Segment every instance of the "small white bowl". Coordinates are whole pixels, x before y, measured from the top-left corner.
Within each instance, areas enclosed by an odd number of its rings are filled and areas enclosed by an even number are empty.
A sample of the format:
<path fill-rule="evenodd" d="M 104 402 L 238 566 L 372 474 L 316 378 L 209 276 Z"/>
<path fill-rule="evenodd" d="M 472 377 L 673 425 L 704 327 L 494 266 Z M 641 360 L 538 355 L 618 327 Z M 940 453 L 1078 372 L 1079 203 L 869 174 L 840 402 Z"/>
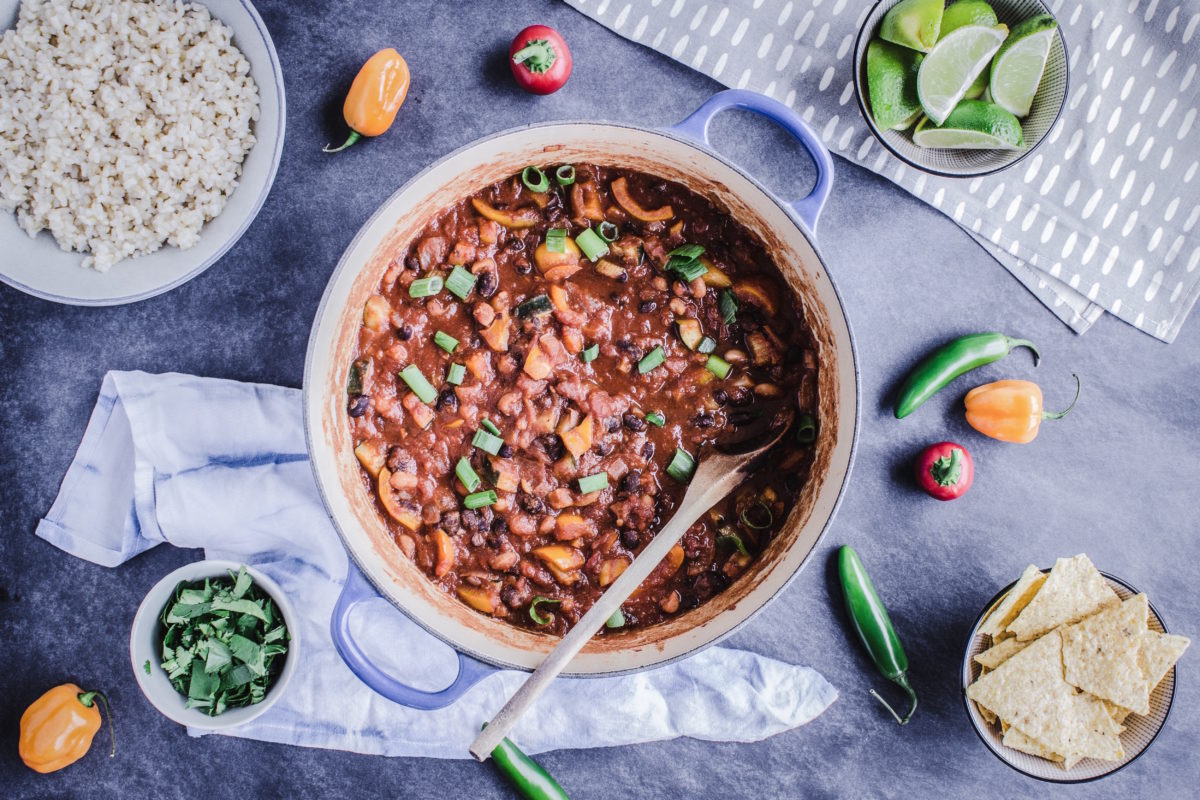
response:
<path fill-rule="evenodd" d="M 139 606 L 133 621 L 130 638 L 131 663 L 140 688 L 154 707 L 171 720 L 190 727 L 209 730 L 224 730 L 249 722 L 262 714 L 276 702 L 295 671 L 299 646 L 299 625 L 288 599 L 276 582 L 247 564 L 247 569 L 256 584 L 272 598 L 282 615 L 290 637 L 284 666 L 261 702 L 252 705 L 228 710 L 217 716 L 210 716 L 199 709 L 186 707 L 186 698 L 173 687 L 166 672 L 161 666 L 161 633 L 159 617 L 180 582 L 191 582 L 213 577 L 227 577 L 230 571 L 236 573 L 243 565 L 234 561 L 206 560 L 186 565 L 170 573 L 155 584 Z M 148 675 L 145 669 L 147 660 L 151 667 Z"/>

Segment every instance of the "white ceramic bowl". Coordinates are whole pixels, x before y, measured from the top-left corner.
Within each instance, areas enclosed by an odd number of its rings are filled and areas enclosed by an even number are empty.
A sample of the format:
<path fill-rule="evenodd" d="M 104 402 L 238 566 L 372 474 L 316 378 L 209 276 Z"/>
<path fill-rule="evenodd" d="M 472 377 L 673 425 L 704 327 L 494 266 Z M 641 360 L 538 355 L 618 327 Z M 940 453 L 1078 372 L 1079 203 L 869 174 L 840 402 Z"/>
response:
<path fill-rule="evenodd" d="M 1014 586 L 1015 582 L 998 593 L 980 614 L 972 628 L 961 668 L 962 696 L 968 716 L 975 731 L 990 751 L 1006 764 L 1022 774 L 1051 783 L 1084 783 L 1111 775 L 1136 760 L 1149 749 L 1163 728 L 1173 704 L 1177 667 L 1173 666 L 1150 694 L 1150 710 L 1148 715 L 1131 715 L 1124 721 L 1125 730 L 1119 735 L 1126 757 L 1116 762 L 1088 758 L 1080 761 L 1068 770 L 1057 763 L 1003 746 L 1000 727 L 991 725 L 983 718 L 975 704 L 966 698 L 966 688 L 980 676 L 981 667 L 973 658 L 991 645 L 990 638 L 979 633 L 979 628 L 986 616 Z M 1101 573 L 1122 601 L 1137 594 L 1139 590 L 1120 579 L 1106 573 Z M 1156 608 L 1150 603 L 1147 623 L 1150 630 L 1165 633 L 1169 632 Z"/>
<path fill-rule="evenodd" d="M 156 583 L 139 606 L 133 621 L 130 638 L 131 663 L 140 688 L 154 707 L 171 720 L 190 727 L 212 730 L 225 730 L 248 722 L 259 716 L 274 704 L 284 690 L 296 668 L 300 642 L 298 621 L 287 597 L 277 583 L 253 567 L 246 566 L 255 583 L 274 600 L 283 617 L 290 638 L 284 666 L 261 702 L 252 705 L 228 710 L 214 718 L 198 709 L 186 707 L 186 698 L 172 686 L 166 672 L 161 667 L 161 637 L 159 617 L 180 582 L 198 581 L 211 577 L 227 577 L 230 571 L 237 572 L 242 565 L 234 561 L 206 560 L 188 564 L 170 573 Z M 147 660 L 150 664 L 149 674 L 144 670 Z"/>
<path fill-rule="evenodd" d="M 185 251 L 168 245 L 148 255 L 123 260 L 104 273 L 80 266 L 85 254 L 61 250 L 47 230 L 31 239 L 18 225 L 15 214 L 0 212 L 0 280 L 26 293 L 59 303 L 88 306 L 108 306 L 134 302 L 161 294 L 199 275 L 234 245 L 250 225 L 267 197 L 277 171 L 284 140 L 285 106 L 284 85 L 279 61 L 268 31 L 249 0 L 202 0 L 201 4 L 233 31 L 233 41 L 247 59 L 260 94 L 260 118 L 252 127 L 257 141 L 244 160 L 239 183 L 221 213 L 203 226 L 198 243 Z M 15 26 L 20 0 L 0 0 L 0 33 Z"/>

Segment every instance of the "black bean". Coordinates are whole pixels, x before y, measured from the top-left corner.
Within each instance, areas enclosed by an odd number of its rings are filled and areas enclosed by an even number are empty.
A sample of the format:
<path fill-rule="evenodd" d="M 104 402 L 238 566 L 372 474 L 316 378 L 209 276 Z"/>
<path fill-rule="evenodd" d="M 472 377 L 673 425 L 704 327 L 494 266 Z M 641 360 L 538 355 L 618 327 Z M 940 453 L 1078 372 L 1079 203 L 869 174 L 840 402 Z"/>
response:
<path fill-rule="evenodd" d="M 392 446 L 389 449 L 386 461 L 386 466 L 390 471 L 394 472 L 417 473 L 417 468 L 415 458 L 402 448 L 398 446 Z"/>
<path fill-rule="evenodd" d="M 542 447 L 551 461 L 556 461 L 564 455 L 565 448 L 560 438 L 555 434 L 545 434 L 538 439 Z"/>
<path fill-rule="evenodd" d="M 633 550 L 639 543 L 640 539 L 640 535 L 636 530 L 630 529 L 623 529 L 620 534 L 620 542 L 628 549 Z"/>
<path fill-rule="evenodd" d="M 420 263 L 419 259 L 415 254 L 411 254 L 406 259 L 404 263 L 406 268 L 412 271 L 420 271 Z"/>
<path fill-rule="evenodd" d="M 598 454 L 603 457 L 611 453 L 615 446 L 611 443 L 606 441 L 597 444 L 595 448 Z"/>
<path fill-rule="evenodd" d="M 480 275 L 476 289 L 480 296 L 486 298 L 490 297 L 495 294 L 498 287 L 498 278 L 495 272 L 489 270 Z"/>
<path fill-rule="evenodd" d="M 503 602 L 510 608 L 517 609 L 522 605 L 522 599 L 518 590 L 513 585 L 506 585 L 501 590 L 500 595 Z"/>
<path fill-rule="evenodd" d="M 508 529 L 508 524 L 506 519 L 497 515 L 491 522 L 491 531 L 495 534 L 500 534 L 505 533 Z M 496 548 L 497 545 L 490 545 Z"/>
<path fill-rule="evenodd" d="M 643 447 L 641 453 L 642 457 L 645 461 L 649 461 L 653 458 L 655 451 L 655 446 L 653 442 L 647 441 Z"/>
<path fill-rule="evenodd" d="M 627 339 L 624 339 L 617 342 L 617 347 L 626 353 L 633 360 L 640 361 L 642 354 L 640 348 Z"/>
<path fill-rule="evenodd" d="M 651 313 L 656 309 L 657 305 L 653 300 L 644 300 L 639 305 L 639 313 Z"/>
<path fill-rule="evenodd" d="M 362 416 L 369 410 L 370 404 L 370 398 L 366 395 L 355 395 L 350 398 L 348 405 L 348 412 L 349 416 L 357 418 Z"/>
<path fill-rule="evenodd" d="M 497 536 L 493 535 L 486 536 L 486 542 L 488 547 L 494 549 L 498 549 L 502 546 L 503 540 Z"/>
<path fill-rule="evenodd" d="M 471 536 L 470 542 L 472 546 L 478 548 L 483 547 L 486 542 L 486 538 L 481 532 L 476 532 Z"/>
<path fill-rule="evenodd" d="M 511 445 L 504 443 L 499 449 L 497 455 L 501 458 L 508 459 L 513 457 L 514 451 Z"/>
<path fill-rule="evenodd" d="M 396 330 L 396 335 L 399 340 L 404 341 L 411 339 L 413 332 L 412 326 L 404 325 Z"/>
<path fill-rule="evenodd" d="M 637 432 L 644 431 L 647 426 L 646 421 L 642 418 L 633 413 L 629 412 L 624 414 L 622 420 L 626 428 L 632 431 Z"/>
<path fill-rule="evenodd" d="M 529 494 L 521 493 L 517 499 L 518 505 L 525 511 L 530 514 L 538 515 L 544 512 L 545 506 L 542 500 Z"/>
<path fill-rule="evenodd" d="M 436 406 L 438 410 L 457 410 L 458 406 L 458 399 L 456 394 L 453 389 L 446 388 L 439 393 Z"/>
<path fill-rule="evenodd" d="M 701 412 L 694 417 L 693 424 L 699 428 L 712 428 L 716 423 L 716 419 L 711 413 L 705 412 Z"/>
<path fill-rule="evenodd" d="M 641 476 L 640 470 L 630 470 L 622 479 L 621 486 L 622 490 L 626 492 L 633 493 L 639 489 Z"/>
<path fill-rule="evenodd" d="M 628 282 L 629 278 L 628 272 L 623 271 L 614 279 L 619 283 L 623 284 Z"/>
<path fill-rule="evenodd" d="M 606 428 L 609 433 L 614 433 L 619 429 L 621 425 L 620 421 L 615 418 L 613 418 L 606 421 Z"/>
<path fill-rule="evenodd" d="M 524 251 L 526 248 L 526 242 L 521 238 L 514 238 L 504 245 L 504 251 L 511 253 L 518 253 Z"/>
<path fill-rule="evenodd" d="M 754 398 L 751 392 L 744 387 L 740 387 L 731 394 L 731 404 L 737 407 L 743 407 L 751 404 Z"/>
<path fill-rule="evenodd" d="M 479 510 L 473 509 L 468 509 L 461 512 L 461 520 L 464 527 L 471 531 L 479 531 L 484 529 L 485 525 L 483 515 Z"/>
<path fill-rule="evenodd" d="M 713 394 L 714 401 L 720 405 L 724 405 L 728 403 L 730 399 L 729 394 L 723 389 L 717 389 Z"/>
<path fill-rule="evenodd" d="M 439 523 L 440 527 L 448 533 L 453 533 L 457 531 L 461 528 L 461 519 L 458 511 L 451 511 L 443 514 Z"/>
<path fill-rule="evenodd" d="M 680 599 L 680 608 L 683 610 L 690 610 L 696 608 L 701 602 L 699 597 L 693 592 L 688 591 L 686 592 L 681 592 Z"/>
<path fill-rule="evenodd" d="M 516 272 L 523 275 L 528 274 L 532 271 L 531 265 L 527 258 L 523 257 L 519 257 L 514 261 L 513 265 Z"/>
<path fill-rule="evenodd" d="M 713 591 L 713 579 L 709 573 L 702 573 L 693 580 L 692 588 L 700 597 L 707 597 L 711 595 Z"/>

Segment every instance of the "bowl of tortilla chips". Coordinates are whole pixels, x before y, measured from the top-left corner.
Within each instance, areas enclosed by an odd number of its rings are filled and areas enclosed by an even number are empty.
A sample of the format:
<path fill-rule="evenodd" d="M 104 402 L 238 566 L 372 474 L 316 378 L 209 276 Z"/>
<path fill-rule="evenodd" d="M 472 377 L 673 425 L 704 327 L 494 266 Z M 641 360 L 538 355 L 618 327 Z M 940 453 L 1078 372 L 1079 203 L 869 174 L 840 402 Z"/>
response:
<path fill-rule="evenodd" d="M 965 708 L 981 740 L 997 757 L 1021 773 L 1047 782 L 1072 783 L 1094 780 L 1116 772 L 1146 751 L 1164 726 L 1174 699 L 1176 662 L 1191 642 L 1186 637 L 1170 634 L 1146 596 L 1127 583 L 1100 571 L 1083 555 L 1060 559 L 1047 571 L 1030 564 L 1018 580 L 1004 589 L 990 602 L 973 625 L 961 671 Z"/>

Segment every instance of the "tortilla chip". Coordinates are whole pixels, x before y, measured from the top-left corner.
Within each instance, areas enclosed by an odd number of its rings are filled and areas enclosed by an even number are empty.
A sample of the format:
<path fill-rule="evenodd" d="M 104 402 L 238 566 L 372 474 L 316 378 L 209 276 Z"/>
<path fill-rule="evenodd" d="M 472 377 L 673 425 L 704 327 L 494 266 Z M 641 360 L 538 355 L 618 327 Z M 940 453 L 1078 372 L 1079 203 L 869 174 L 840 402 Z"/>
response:
<path fill-rule="evenodd" d="M 1149 630 L 1142 634 L 1138 658 L 1139 664 L 1150 691 L 1154 689 L 1182 655 L 1191 642 L 1187 637 L 1156 632 Z"/>
<path fill-rule="evenodd" d="M 1108 701 L 1104 702 L 1109 713 L 1117 727 L 1122 730 L 1124 729 L 1123 723 L 1128 716 L 1133 712 L 1130 709 L 1119 706 Z"/>
<path fill-rule="evenodd" d="M 1064 676 L 1067 682 L 1090 694 L 1141 714 L 1149 713 L 1149 688 L 1138 661 L 1138 655 L 1146 625 L 1148 606 L 1145 594 L 1139 594 L 1078 623 L 1062 628 Z"/>
<path fill-rule="evenodd" d="M 977 703 L 976 702 L 976 707 L 981 716 L 984 718 L 989 725 L 996 725 L 998 721 L 998 717 L 989 709 Z"/>
<path fill-rule="evenodd" d="M 1007 627 L 1020 641 L 1030 641 L 1059 626 L 1076 622 L 1120 602 L 1119 598 L 1085 554 L 1081 554 L 1071 559 L 1059 558 L 1040 589 L 1028 604 Z"/>
<path fill-rule="evenodd" d="M 1000 601 L 979 627 L 979 632 L 993 637 L 993 641 L 1000 635 L 1033 598 L 1046 579 L 1046 574 L 1031 563 L 1026 569 L 1015 585 Z"/>
<path fill-rule="evenodd" d="M 1040 742 L 1052 752 L 1062 754 L 1069 762 L 1086 756 L 1119 761 L 1123 753 L 1115 727 L 1104 705 L 1092 696 L 1080 693 L 1063 679 L 1062 638 L 1058 631 L 1051 631 L 972 684 L 967 691 L 968 698 L 992 710 L 1002 720 Z"/>
<path fill-rule="evenodd" d="M 1028 646 L 1029 642 L 1021 642 L 1014 637 L 1010 637 L 995 644 L 987 650 L 975 656 L 974 660 L 986 669 L 993 670 L 1013 655 Z"/>
<path fill-rule="evenodd" d="M 1003 736 L 1002 743 L 1010 748 L 1056 762 L 1064 762 L 1064 757 L 1052 751 L 1042 743 L 1024 733 L 1020 729 L 1010 726 Z"/>

